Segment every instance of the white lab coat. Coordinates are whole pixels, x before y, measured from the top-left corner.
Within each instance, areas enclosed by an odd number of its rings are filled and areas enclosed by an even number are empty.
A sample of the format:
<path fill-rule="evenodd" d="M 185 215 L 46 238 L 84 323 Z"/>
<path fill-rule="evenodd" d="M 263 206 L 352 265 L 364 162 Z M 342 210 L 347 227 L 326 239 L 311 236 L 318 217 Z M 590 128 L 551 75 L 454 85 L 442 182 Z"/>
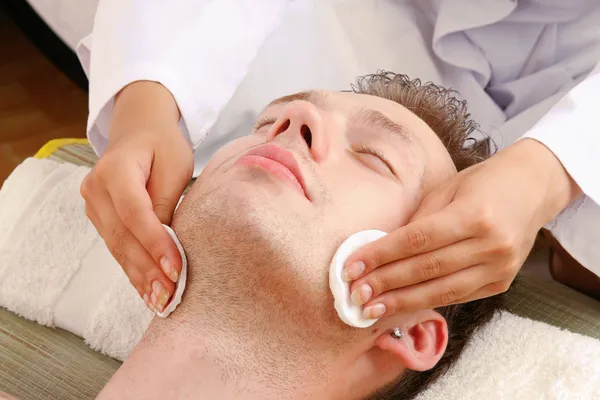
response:
<path fill-rule="evenodd" d="M 600 224 L 600 181 L 592 171 L 600 171 L 600 131 L 593 117 L 594 107 L 600 100 L 600 72 L 600 65 L 584 80 L 591 68 L 590 59 L 600 59 L 600 40 L 574 43 L 573 36 L 563 34 L 573 30 L 573 21 L 589 19 L 592 29 L 575 35 L 600 39 L 600 32 L 594 30 L 600 8 L 592 9 L 593 0 L 573 0 L 567 12 L 556 8 L 540 9 L 522 0 L 520 8 L 511 0 L 483 0 L 479 15 L 470 0 L 443 1 L 289 0 L 128 0 L 101 0 L 96 15 L 93 34 L 82 40 L 77 50 L 83 66 L 90 79 L 90 110 L 87 136 L 99 155 L 106 147 L 114 95 L 127 84 L 137 80 L 159 81 L 172 92 L 182 113 L 181 129 L 195 150 L 196 175 L 219 146 L 245 133 L 263 105 L 274 97 L 309 88 L 346 89 L 356 76 L 386 69 L 457 88 L 470 103 L 470 110 L 487 132 L 501 132 L 500 142 L 506 138 L 502 126 L 529 128 L 535 123 L 513 118 L 539 106 L 548 96 L 569 92 L 524 136 L 539 140 L 553 151 L 585 193 L 584 197 L 570 205 L 548 227 L 574 258 L 600 276 L 600 248 L 595 242 Z M 507 34 L 518 30 L 515 48 L 492 51 Z M 547 53 L 548 41 L 568 54 L 556 62 L 557 53 Z M 518 54 L 521 47 L 528 47 L 521 56 L 506 60 L 505 54 Z M 470 11 L 452 20 L 452 14 L 468 6 Z M 499 98 L 512 100 L 501 107 Z"/>

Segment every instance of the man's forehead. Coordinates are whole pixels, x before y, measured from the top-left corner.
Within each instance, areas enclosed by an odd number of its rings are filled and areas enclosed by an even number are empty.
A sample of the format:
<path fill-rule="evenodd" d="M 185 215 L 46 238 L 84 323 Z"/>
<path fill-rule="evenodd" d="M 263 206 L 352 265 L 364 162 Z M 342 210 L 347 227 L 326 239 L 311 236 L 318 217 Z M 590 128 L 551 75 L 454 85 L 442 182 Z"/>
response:
<path fill-rule="evenodd" d="M 325 100 L 329 95 L 326 91 L 314 90 L 304 91 L 293 94 L 283 96 L 274 100 L 268 104 L 265 108 L 265 110 L 273 106 L 282 104 L 286 104 L 295 101 L 306 101 L 316 105 L 323 104 Z"/>
<path fill-rule="evenodd" d="M 400 104 L 380 97 L 376 96 L 348 91 L 339 92 L 322 90 L 307 90 L 280 97 L 272 101 L 265 107 L 263 111 L 273 106 L 285 104 L 295 101 L 307 101 L 320 108 L 324 108 L 331 101 L 336 102 L 337 107 L 345 105 L 350 106 L 356 105 L 356 103 L 367 104 L 381 111 L 392 111 L 404 108 Z"/>

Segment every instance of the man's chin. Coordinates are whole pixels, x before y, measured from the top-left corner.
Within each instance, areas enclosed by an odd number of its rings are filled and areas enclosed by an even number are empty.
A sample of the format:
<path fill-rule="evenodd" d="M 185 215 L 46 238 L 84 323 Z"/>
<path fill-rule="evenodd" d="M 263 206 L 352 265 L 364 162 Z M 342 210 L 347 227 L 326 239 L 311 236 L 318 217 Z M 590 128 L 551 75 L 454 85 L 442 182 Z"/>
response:
<path fill-rule="evenodd" d="M 329 335 L 327 326 L 334 316 L 327 280 L 328 267 L 336 239 L 324 233 L 324 219 L 316 215 L 312 204 L 292 189 L 263 176 L 238 178 L 237 176 L 210 190 L 197 188 L 182 205 L 175 229 L 186 251 L 190 268 L 187 305 L 198 310 L 215 309 L 221 304 L 228 304 L 230 309 L 212 313 L 218 321 L 233 319 L 238 312 L 253 320 L 257 328 L 267 329 L 274 319 L 285 321 L 292 327 L 300 321 L 302 325 L 297 334 L 309 331 L 315 332 L 324 337 Z M 238 305 L 241 309 L 233 309 L 231 304 Z M 253 322 L 244 320 L 243 327 Z"/>

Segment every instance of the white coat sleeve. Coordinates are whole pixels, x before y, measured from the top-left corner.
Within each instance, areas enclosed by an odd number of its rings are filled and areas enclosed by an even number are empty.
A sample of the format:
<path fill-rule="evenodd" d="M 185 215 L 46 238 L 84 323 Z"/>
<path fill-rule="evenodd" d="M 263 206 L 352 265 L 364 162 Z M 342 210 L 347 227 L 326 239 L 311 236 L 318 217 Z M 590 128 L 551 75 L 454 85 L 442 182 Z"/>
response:
<path fill-rule="evenodd" d="M 554 153 L 571 176 L 583 191 L 584 196 L 571 204 L 554 220 L 546 226 L 566 250 L 583 266 L 600 276 L 600 94 L 600 62 L 587 78 L 563 97 L 523 138 L 533 138 L 544 144 Z"/>
<path fill-rule="evenodd" d="M 134 81 L 145 80 L 160 82 L 173 94 L 181 113 L 180 127 L 196 150 L 245 75 L 250 64 L 261 46 L 280 20 L 289 0 L 100 0 L 96 14 L 93 32 L 78 44 L 77 53 L 89 80 L 89 113 L 87 129 L 88 138 L 97 153 L 101 154 L 107 146 L 108 131 L 115 95 L 125 86 Z"/>

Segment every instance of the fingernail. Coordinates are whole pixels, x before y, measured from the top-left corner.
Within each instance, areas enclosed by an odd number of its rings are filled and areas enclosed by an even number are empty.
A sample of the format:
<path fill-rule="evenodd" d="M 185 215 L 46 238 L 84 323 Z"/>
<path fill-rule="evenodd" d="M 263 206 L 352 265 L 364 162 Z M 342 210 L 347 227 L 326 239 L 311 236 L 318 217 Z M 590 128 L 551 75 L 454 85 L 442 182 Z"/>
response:
<path fill-rule="evenodd" d="M 154 280 L 152 284 L 152 295 L 154 296 L 153 299 L 152 303 L 156 306 L 156 302 L 154 300 L 154 298 L 158 299 L 162 291 L 163 287 L 163 285 L 158 280 Z"/>
<path fill-rule="evenodd" d="M 362 284 L 352 292 L 351 297 L 352 302 L 356 305 L 359 306 L 365 303 L 371 299 L 372 295 L 372 288 L 367 284 Z"/>
<path fill-rule="evenodd" d="M 160 264 L 163 271 L 173 282 L 177 282 L 178 276 L 178 274 L 176 270 L 169 261 L 167 257 L 163 256 L 160 260 Z"/>
<path fill-rule="evenodd" d="M 145 292 L 143 296 L 144 302 L 145 302 L 147 307 L 151 312 L 155 313 L 157 312 L 156 308 L 152 305 L 150 297 Z"/>
<path fill-rule="evenodd" d="M 170 296 L 169 295 L 168 291 L 165 289 L 164 289 L 158 299 L 158 307 L 161 311 L 162 312 Z"/>
<path fill-rule="evenodd" d="M 153 292 L 150 297 L 151 301 L 151 306 L 155 309 L 152 311 L 156 311 L 157 297 Z"/>
<path fill-rule="evenodd" d="M 151 306 L 149 297 L 146 292 L 143 294 L 143 299 L 148 309 L 152 310 L 152 306 Z"/>
<path fill-rule="evenodd" d="M 386 312 L 386 308 L 384 304 L 379 303 L 365 308 L 363 311 L 363 318 L 368 319 L 375 319 L 380 317 Z"/>
<path fill-rule="evenodd" d="M 153 291 L 151 296 L 152 302 L 156 309 L 160 311 L 161 309 L 160 305 L 160 301 L 163 290 L 163 285 L 158 281 L 154 281 L 152 285 L 152 289 Z"/>
<path fill-rule="evenodd" d="M 169 298 L 169 294 L 168 292 L 159 281 L 154 281 L 152 285 L 153 292 L 151 298 L 152 296 L 152 301 L 154 305 L 161 313 L 163 309 Z"/>
<path fill-rule="evenodd" d="M 354 280 L 360 276 L 361 276 L 363 272 L 364 272 L 366 267 L 365 263 L 361 261 L 357 261 L 348 266 L 344 268 L 343 273 L 343 279 L 346 281 L 350 281 Z"/>

